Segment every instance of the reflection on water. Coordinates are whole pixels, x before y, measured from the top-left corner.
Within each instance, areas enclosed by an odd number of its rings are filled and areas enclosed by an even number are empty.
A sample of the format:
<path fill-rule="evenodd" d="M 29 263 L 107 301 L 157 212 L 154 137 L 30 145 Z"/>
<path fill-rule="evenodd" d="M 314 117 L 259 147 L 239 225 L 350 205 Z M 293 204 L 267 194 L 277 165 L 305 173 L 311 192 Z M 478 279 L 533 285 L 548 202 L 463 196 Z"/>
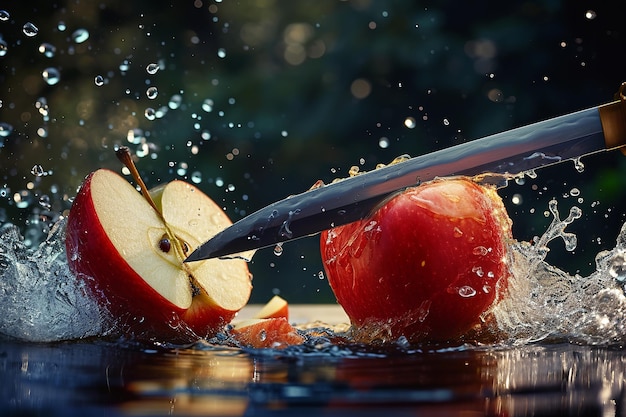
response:
<path fill-rule="evenodd" d="M 623 388 L 626 365 L 622 350 L 563 344 L 526 346 L 514 349 L 454 349 L 405 353 L 372 351 L 356 346 L 352 355 L 285 356 L 199 346 L 195 348 L 146 350 L 132 345 L 123 347 L 103 342 L 89 342 L 36 345 L 5 341 L 0 344 L 0 407 L 10 416 L 28 412 L 34 415 L 79 415 L 86 412 L 113 415 L 202 415 L 210 416 L 249 415 L 353 415 L 379 415 L 387 409 L 399 415 L 479 415 L 500 416 L 523 415 L 622 415 L 624 404 Z"/>

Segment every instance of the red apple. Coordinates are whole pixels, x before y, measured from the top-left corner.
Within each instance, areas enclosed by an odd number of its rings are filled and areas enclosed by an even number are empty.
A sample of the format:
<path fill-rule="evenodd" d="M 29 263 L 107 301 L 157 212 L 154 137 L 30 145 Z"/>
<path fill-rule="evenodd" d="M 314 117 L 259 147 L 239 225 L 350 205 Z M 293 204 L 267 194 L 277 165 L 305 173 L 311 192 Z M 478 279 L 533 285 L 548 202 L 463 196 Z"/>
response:
<path fill-rule="evenodd" d="M 256 314 L 255 318 L 263 319 L 268 318 L 277 318 L 282 317 L 289 321 L 289 313 L 288 302 L 280 296 L 275 295 L 268 303 L 264 305 L 260 311 Z"/>
<path fill-rule="evenodd" d="M 321 235 L 321 253 L 328 280 L 338 301 L 342 305 L 355 328 L 361 330 L 360 334 L 371 333 L 371 338 L 394 339 L 402 335 L 412 341 L 442 341 L 456 339 L 479 324 L 489 310 L 504 294 L 508 285 L 507 244 L 512 238 L 511 223 L 501 199 L 494 189 L 479 185 L 468 179 L 458 178 L 433 181 L 404 191 L 389 200 L 366 219 L 326 231 Z"/>
<path fill-rule="evenodd" d="M 246 262 L 240 259 L 226 260 L 216 259 L 190 263 L 182 262 L 195 248 L 231 223 L 223 210 L 197 188 L 182 181 L 173 181 L 151 192 L 152 200 L 143 196 L 126 180 L 112 171 L 101 169 L 89 175 L 82 185 L 72 205 L 67 222 L 66 244 L 69 266 L 76 276 L 85 282 L 93 294 L 111 314 L 117 326 L 136 337 L 164 340 L 196 340 L 200 337 L 210 337 L 223 328 L 248 301 L 251 290 L 251 279 Z"/>
<path fill-rule="evenodd" d="M 270 348 L 281 349 L 291 345 L 302 344 L 305 340 L 304 336 L 298 333 L 296 329 L 283 317 L 270 318 L 260 319 L 254 318 L 235 323 L 230 331 L 232 335 L 242 346 L 256 348 Z"/>

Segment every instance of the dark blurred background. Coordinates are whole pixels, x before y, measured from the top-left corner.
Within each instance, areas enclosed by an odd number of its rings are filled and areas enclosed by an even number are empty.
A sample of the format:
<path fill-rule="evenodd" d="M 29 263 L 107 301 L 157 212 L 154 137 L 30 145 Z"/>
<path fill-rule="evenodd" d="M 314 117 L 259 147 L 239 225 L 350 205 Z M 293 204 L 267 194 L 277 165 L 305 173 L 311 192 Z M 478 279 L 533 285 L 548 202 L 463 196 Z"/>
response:
<path fill-rule="evenodd" d="M 402 154 L 418 155 L 490 134 L 610 101 L 626 75 L 623 2 L 522 1 L 490 2 L 334 0 L 302 1 L 130 1 L 108 0 L 98 2 L 74 1 L 6 2 L 0 15 L 0 222 L 19 225 L 28 244 L 35 246 L 58 215 L 69 207 L 83 176 L 102 166 L 121 171 L 113 150 L 116 145 L 128 145 L 137 157 L 140 170 L 149 187 L 178 178 L 197 184 L 235 220 L 276 200 L 308 189 L 318 178 L 327 182 L 346 176 L 351 165 L 367 171 Z M 566 252 L 561 241 L 552 242 L 549 262 L 571 273 L 590 274 L 597 251 L 613 247 L 626 212 L 622 178 L 626 171 L 626 156 L 614 152 L 582 159 L 586 169 L 580 174 L 570 162 L 538 172 L 539 176 L 500 190 L 514 223 L 514 236 L 525 241 L 543 233 L 552 218 L 546 215 L 549 200 L 556 197 L 563 218 L 573 204 L 582 208 L 584 217 L 569 228 L 580 241 L 574 253 Z M 257 252 L 250 266 L 255 278 L 252 302 L 264 302 L 277 292 L 293 303 L 333 301 L 319 258 L 317 237 L 287 243 L 280 257 L 268 249 Z"/>

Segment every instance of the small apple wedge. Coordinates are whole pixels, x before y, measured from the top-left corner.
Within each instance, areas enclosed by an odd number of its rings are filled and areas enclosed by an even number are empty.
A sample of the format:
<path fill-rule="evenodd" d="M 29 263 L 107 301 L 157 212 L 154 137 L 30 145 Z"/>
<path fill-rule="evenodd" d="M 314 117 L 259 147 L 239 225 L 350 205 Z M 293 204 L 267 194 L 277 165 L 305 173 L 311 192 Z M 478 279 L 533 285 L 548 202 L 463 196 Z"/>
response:
<path fill-rule="evenodd" d="M 282 349 L 292 345 L 302 344 L 305 340 L 304 336 L 298 333 L 296 329 L 283 317 L 275 317 L 262 319 L 256 318 L 241 321 L 233 324 L 230 332 L 235 339 L 244 347 L 259 348 L 267 348 Z"/>
<path fill-rule="evenodd" d="M 277 295 L 275 295 L 268 303 L 264 305 L 260 311 L 255 315 L 255 318 L 263 319 L 270 318 L 277 318 L 282 317 L 289 321 L 289 313 L 288 302 L 283 298 Z"/>
<path fill-rule="evenodd" d="M 183 262 L 188 253 L 231 223 L 221 208 L 194 186 L 181 181 L 173 181 L 155 190 L 155 202 L 143 196 L 121 176 L 109 170 L 101 169 L 90 174 L 84 181 L 74 201 L 68 217 L 66 243 L 69 266 L 78 279 L 82 279 L 123 330 L 134 337 L 175 341 L 192 341 L 202 337 L 210 337 L 222 329 L 248 301 L 251 290 L 251 278 L 246 262 L 240 259 L 224 260 L 215 259 L 187 264 Z"/>

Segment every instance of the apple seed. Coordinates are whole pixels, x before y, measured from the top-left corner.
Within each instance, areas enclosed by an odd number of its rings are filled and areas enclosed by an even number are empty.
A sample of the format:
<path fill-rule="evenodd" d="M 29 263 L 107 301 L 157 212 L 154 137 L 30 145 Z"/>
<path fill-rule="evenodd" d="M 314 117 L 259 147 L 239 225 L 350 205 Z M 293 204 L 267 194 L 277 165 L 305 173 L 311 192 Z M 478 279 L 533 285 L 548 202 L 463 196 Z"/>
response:
<path fill-rule="evenodd" d="M 159 244 L 159 249 L 165 253 L 169 253 L 169 252 L 171 249 L 171 243 L 167 235 L 165 235 L 160 239 Z"/>

